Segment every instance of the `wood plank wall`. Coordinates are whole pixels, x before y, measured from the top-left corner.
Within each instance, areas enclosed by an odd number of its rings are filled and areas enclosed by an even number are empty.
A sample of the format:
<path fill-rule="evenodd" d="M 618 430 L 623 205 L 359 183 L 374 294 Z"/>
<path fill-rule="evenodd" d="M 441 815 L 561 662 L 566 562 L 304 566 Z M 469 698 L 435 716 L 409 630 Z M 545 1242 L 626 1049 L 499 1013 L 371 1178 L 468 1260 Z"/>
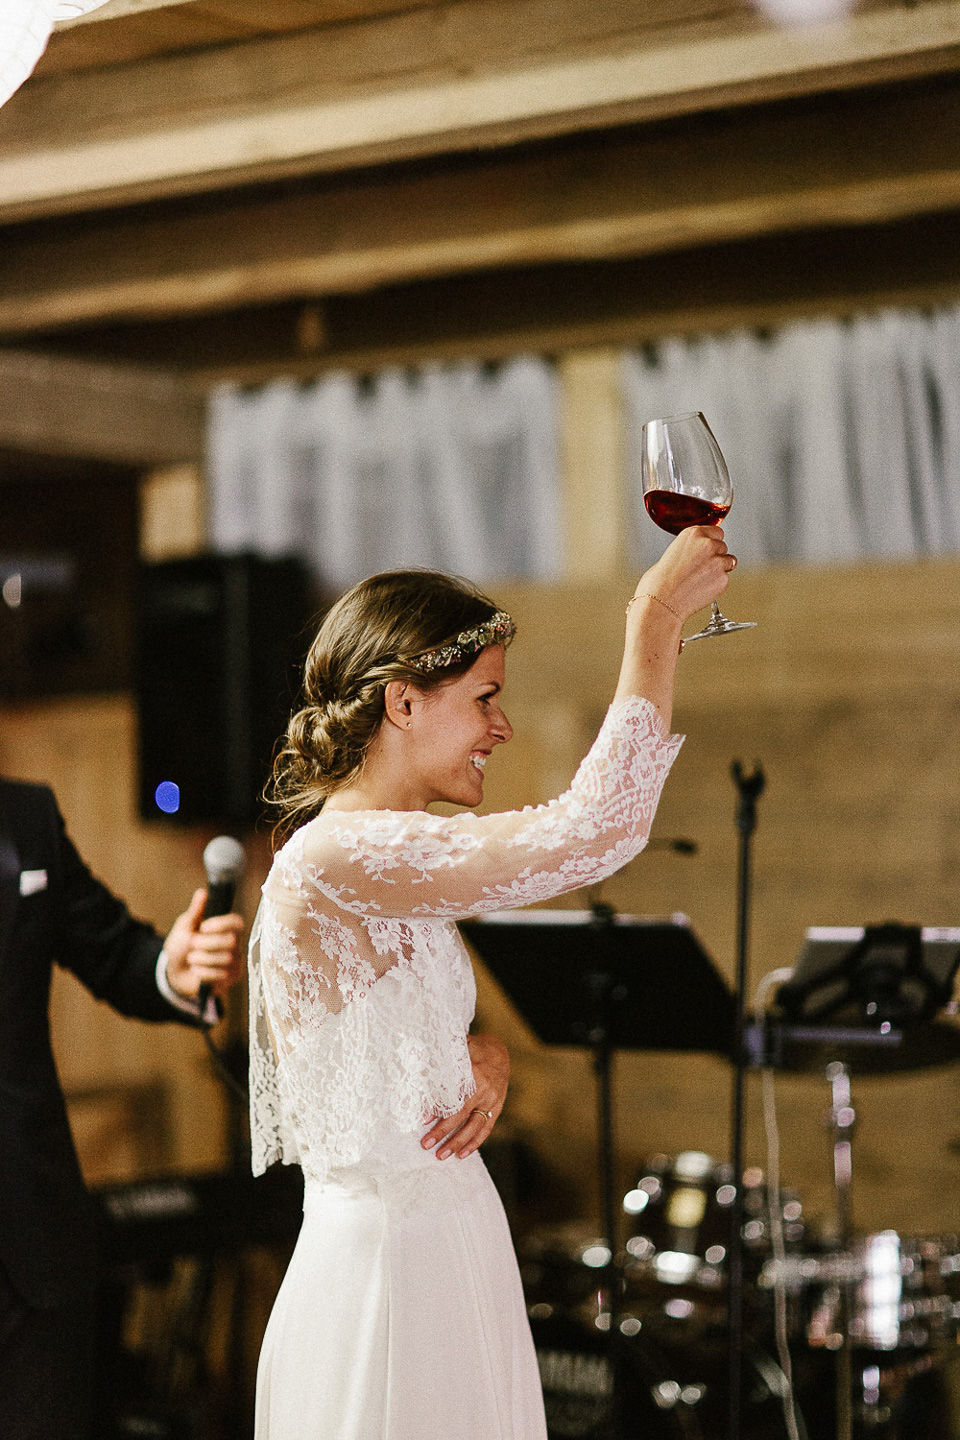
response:
<path fill-rule="evenodd" d="M 959 561 L 841 569 L 741 569 L 730 592 L 730 612 L 760 621 L 758 630 L 690 649 L 683 655 L 675 723 L 689 735 L 666 790 L 655 832 L 693 837 L 701 847 L 695 858 L 650 851 L 607 885 L 605 895 L 625 913 L 686 913 L 724 974 L 733 974 L 735 857 L 730 760 L 762 761 L 768 778 L 756 841 L 756 886 L 750 982 L 795 958 L 807 925 L 899 919 L 946 925 L 960 923 L 960 565 Z M 568 583 L 539 589 L 507 584 L 494 591 L 519 619 L 520 634 L 510 658 L 506 703 L 518 735 L 490 764 L 487 802 L 496 809 L 546 799 L 567 784 L 602 717 L 616 674 L 625 600 L 634 585 L 612 533 L 607 546 L 593 535 L 590 576 L 572 567 Z M 196 884 L 205 835 L 146 828 L 134 819 L 133 711 L 128 696 L 113 696 L 0 710 L 0 762 L 7 773 L 48 779 L 57 789 L 71 830 L 93 868 L 163 928 L 172 920 Z M 216 1168 L 226 1154 L 223 1101 L 195 1036 L 120 1021 L 63 979 L 53 999 L 57 1049 L 65 1083 L 79 1095 L 112 1082 L 163 1086 L 167 1119 L 163 1144 L 88 1145 L 83 1159 L 94 1177 L 136 1173 L 137 1168 Z M 915 1075 L 857 1082 L 853 1093 L 861 1122 L 855 1142 L 855 1215 L 860 1229 L 892 1227 L 907 1233 L 955 1229 L 960 1186 L 960 1066 Z M 566 1216 L 593 1212 L 593 1118 L 588 1065 L 581 1054 L 540 1048 L 481 974 L 480 1019 L 502 1031 L 514 1049 L 514 1089 L 502 1127 L 528 1140 L 560 1182 Z M 617 1119 L 624 1181 L 649 1154 L 696 1147 L 721 1156 L 726 1148 L 728 1073 L 719 1060 L 629 1054 L 617 1060 Z M 586 426 L 603 452 L 604 503 L 614 515 L 618 414 L 608 397 L 611 357 L 595 352 L 565 361 L 567 472 L 574 514 L 590 474 Z M 799 1189 L 809 1215 L 830 1215 L 828 1151 L 822 1124 L 828 1089 L 817 1077 L 790 1077 L 779 1083 L 785 1180 Z M 165 522 L 179 547 L 197 542 L 196 512 L 184 471 L 154 482 L 149 499 L 151 550 L 162 551 Z M 757 1095 L 750 1087 L 749 1160 L 764 1164 Z M 253 857 L 245 898 L 250 916 L 269 856 L 264 844 Z"/>
<path fill-rule="evenodd" d="M 759 629 L 686 650 L 681 665 L 674 727 L 688 736 L 666 787 L 653 834 L 692 837 L 700 847 L 695 858 L 650 850 L 606 885 L 603 893 L 623 914 L 687 914 L 719 968 L 733 983 L 735 948 L 736 841 L 731 760 L 761 761 L 768 779 L 755 840 L 755 892 L 749 988 L 771 969 L 793 963 L 808 925 L 871 923 L 891 919 L 943 926 L 958 923 L 957 880 L 960 856 L 960 563 L 931 563 L 824 570 L 739 571 L 729 594 L 728 614 L 759 620 Z M 505 703 L 519 737 L 488 768 L 488 800 L 494 806 L 528 803 L 557 790 L 573 772 L 615 683 L 624 604 L 634 577 L 621 580 L 538 593 L 505 587 L 496 596 L 516 614 L 521 629 L 511 654 Z M 862 1229 L 897 1228 L 906 1233 L 955 1229 L 960 1187 L 960 1066 L 914 1075 L 856 1081 L 855 1219 Z M 624 1182 L 653 1153 L 695 1148 L 723 1156 L 727 1146 L 729 1074 L 722 1061 L 700 1057 L 623 1055 L 617 1061 L 617 1115 Z M 589 1063 L 577 1052 L 544 1052 L 517 1026 L 514 1113 L 518 1124 L 567 1176 L 590 1175 L 594 1132 Z M 779 1082 L 784 1180 L 799 1190 L 809 1215 L 831 1218 L 830 1159 L 822 1121 L 830 1096 L 820 1076 L 790 1076 Z M 765 1164 L 758 1088 L 750 1085 L 748 1158 Z M 491 982 L 481 989 L 481 1011 L 504 1029 L 510 1020 Z M 580 1184 L 579 1201 L 586 1210 L 591 1186 Z"/>

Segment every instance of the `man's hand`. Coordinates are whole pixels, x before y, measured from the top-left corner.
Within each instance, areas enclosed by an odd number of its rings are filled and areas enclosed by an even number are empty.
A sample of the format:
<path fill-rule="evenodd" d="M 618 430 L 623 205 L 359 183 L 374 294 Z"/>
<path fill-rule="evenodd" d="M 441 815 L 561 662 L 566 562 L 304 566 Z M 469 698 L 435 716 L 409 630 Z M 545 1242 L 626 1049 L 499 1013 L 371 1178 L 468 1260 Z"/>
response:
<path fill-rule="evenodd" d="M 510 1060 L 507 1048 L 499 1038 L 491 1034 L 468 1036 L 468 1047 L 475 1080 L 475 1090 L 461 1111 L 452 1116 L 438 1117 L 421 1142 L 426 1150 L 438 1145 L 437 1158 L 443 1161 L 453 1154 L 464 1160 L 479 1148 L 480 1144 L 488 1138 L 505 1102 L 509 1082 Z"/>
<path fill-rule="evenodd" d="M 237 913 L 204 919 L 208 891 L 199 888 L 194 894 L 189 907 L 176 919 L 164 944 L 167 961 L 167 978 L 172 988 L 185 999 L 196 1001 L 201 985 L 207 985 L 214 995 L 223 995 L 240 977 L 242 962 L 239 939 L 243 929 L 243 920 Z"/>

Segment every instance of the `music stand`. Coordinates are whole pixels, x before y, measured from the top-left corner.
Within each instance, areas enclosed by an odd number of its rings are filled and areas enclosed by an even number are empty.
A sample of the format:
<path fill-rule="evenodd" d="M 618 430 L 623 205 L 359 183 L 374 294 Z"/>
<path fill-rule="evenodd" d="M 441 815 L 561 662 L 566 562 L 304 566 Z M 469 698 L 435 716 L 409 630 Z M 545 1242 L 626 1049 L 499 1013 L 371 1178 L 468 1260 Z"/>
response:
<path fill-rule="evenodd" d="M 866 927 L 813 927 L 807 931 L 804 944 L 790 980 L 778 989 L 775 1000 L 793 1023 L 846 1019 L 848 1023 L 869 1027 L 908 1025 L 929 1020 L 951 999 L 954 978 L 960 965 L 960 929 L 925 927 L 890 922 Z"/>
<path fill-rule="evenodd" d="M 736 1018 L 733 997 L 683 914 L 661 919 L 618 915 L 611 906 L 597 904 L 589 911 L 538 910 L 497 913 L 461 924 L 462 931 L 541 1042 L 590 1049 L 597 1082 L 599 1180 L 604 1231 L 609 1254 L 607 1268 L 613 1389 L 613 1437 L 621 1437 L 617 1237 L 612 1099 L 612 1057 L 616 1050 L 706 1052 L 731 1057 Z"/>
<path fill-rule="evenodd" d="M 462 922 L 460 928 L 539 1039 L 547 1045 L 591 1046 L 583 980 L 588 973 L 607 972 L 619 992 L 610 1024 L 611 1049 L 701 1051 L 731 1057 L 733 1038 L 733 1000 L 729 987 L 698 940 L 687 916 L 643 917 L 619 914 L 604 905 L 590 910 L 549 910 L 505 911 Z"/>

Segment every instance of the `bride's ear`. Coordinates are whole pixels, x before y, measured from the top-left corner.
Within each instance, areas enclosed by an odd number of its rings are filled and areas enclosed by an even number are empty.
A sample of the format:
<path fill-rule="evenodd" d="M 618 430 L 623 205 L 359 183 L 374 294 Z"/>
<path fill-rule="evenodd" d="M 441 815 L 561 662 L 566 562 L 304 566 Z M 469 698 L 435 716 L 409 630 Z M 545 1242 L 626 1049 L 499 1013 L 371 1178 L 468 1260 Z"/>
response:
<path fill-rule="evenodd" d="M 410 728 L 413 710 L 413 687 L 407 681 L 389 681 L 385 688 L 384 697 L 385 718 L 396 727 L 403 730 Z"/>

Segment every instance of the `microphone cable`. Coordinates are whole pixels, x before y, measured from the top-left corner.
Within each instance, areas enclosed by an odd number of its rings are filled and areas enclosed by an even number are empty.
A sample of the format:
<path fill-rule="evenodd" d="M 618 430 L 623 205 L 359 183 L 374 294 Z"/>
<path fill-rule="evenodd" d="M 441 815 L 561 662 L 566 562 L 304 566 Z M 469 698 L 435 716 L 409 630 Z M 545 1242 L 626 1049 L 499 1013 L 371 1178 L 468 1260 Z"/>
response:
<path fill-rule="evenodd" d="M 237 1098 L 243 1101 L 245 1105 L 249 1103 L 249 1089 L 248 1085 L 239 1080 L 233 1072 L 228 1062 L 226 1053 L 217 1046 L 213 1040 L 210 1026 L 204 1022 L 202 1029 L 202 1036 L 215 1071 L 220 1079 L 233 1094 Z"/>
<path fill-rule="evenodd" d="M 780 1397 L 789 1440 L 807 1440 L 807 1430 L 796 1403 L 787 1325 L 786 1260 L 780 1166 L 781 1159 L 780 1138 L 776 1109 L 775 1076 L 772 1068 L 765 1063 L 761 1071 L 763 1119 L 766 1140 L 767 1160 L 766 1168 L 768 1216 L 771 1242 L 774 1304 L 774 1333 L 782 1381 Z M 759 981 L 754 998 L 755 1014 L 759 1017 L 770 989 L 789 980 L 793 973 L 792 967 L 781 967 L 770 972 Z"/>

